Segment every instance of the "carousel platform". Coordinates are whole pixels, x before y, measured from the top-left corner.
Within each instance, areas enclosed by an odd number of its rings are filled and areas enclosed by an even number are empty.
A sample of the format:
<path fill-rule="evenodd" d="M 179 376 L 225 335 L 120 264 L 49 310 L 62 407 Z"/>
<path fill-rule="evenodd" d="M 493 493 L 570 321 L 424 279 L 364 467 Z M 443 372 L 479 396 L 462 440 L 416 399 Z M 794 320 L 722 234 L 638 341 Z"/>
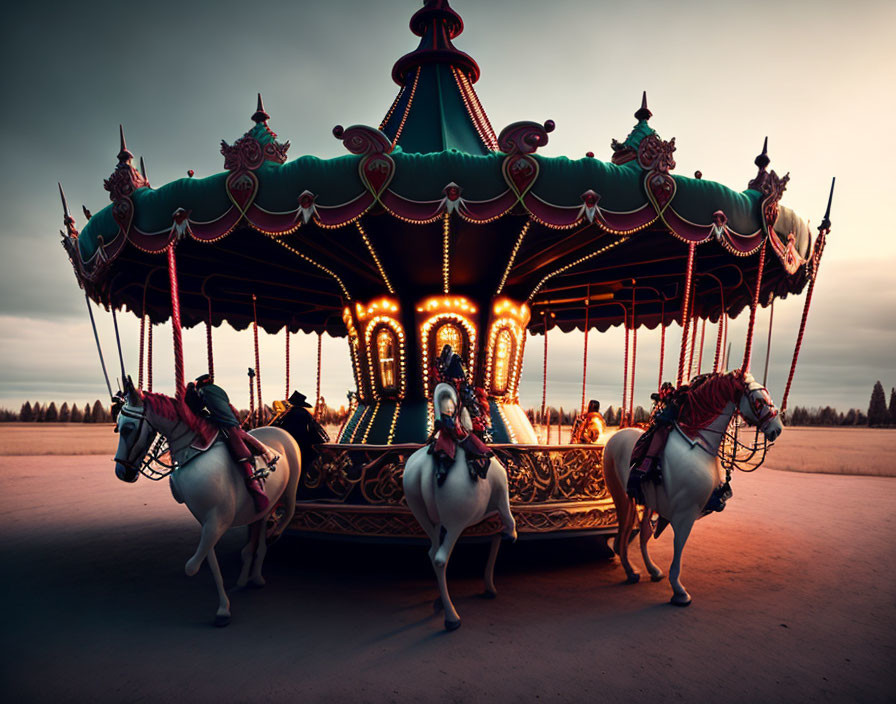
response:
<path fill-rule="evenodd" d="M 328 444 L 320 446 L 320 455 L 301 477 L 295 514 L 289 531 L 318 537 L 384 541 L 425 541 L 426 537 L 405 503 L 402 487 L 402 474 L 405 461 L 422 444 L 369 445 L 351 444 Z M 495 444 L 489 445 L 508 472 L 510 500 L 520 539 L 573 536 L 615 533 L 617 521 L 612 500 L 605 486 L 601 469 L 603 445 L 543 445 Z M 485 520 L 468 528 L 463 539 L 483 538 L 500 532 L 501 527 L 496 514 L 490 514 Z"/>

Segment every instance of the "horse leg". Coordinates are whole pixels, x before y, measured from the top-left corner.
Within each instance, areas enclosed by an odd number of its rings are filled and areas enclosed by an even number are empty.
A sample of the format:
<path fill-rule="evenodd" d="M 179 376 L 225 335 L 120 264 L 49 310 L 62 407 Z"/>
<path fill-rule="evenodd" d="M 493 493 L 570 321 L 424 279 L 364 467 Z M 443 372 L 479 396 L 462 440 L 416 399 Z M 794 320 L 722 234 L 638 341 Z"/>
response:
<path fill-rule="evenodd" d="M 485 591 L 483 595 L 487 598 L 493 598 L 497 596 L 497 591 L 494 584 L 494 570 L 501 541 L 501 535 L 495 535 L 492 539 L 489 553 L 484 573 Z"/>
<path fill-rule="evenodd" d="M 262 521 L 257 521 L 249 525 L 249 537 L 247 542 L 241 550 L 241 571 L 237 583 L 237 587 L 245 587 L 248 582 L 250 570 L 252 566 L 253 558 L 257 548 L 260 534 L 262 531 Z"/>
<path fill-rule="evenodd" d="M 438 584 L 442 603 L 445 613 L 445 628 L 450 632 L 460 627 L 461 621 L 450 598 L 447 587 L 446 578 L 446 566 L 454 546 L 462 531 L 452 527 L 446 531 L 445 535 L 432 561 Z"/>
<path fill-rule="evenodd" d="M 219 597 L 219 604 L 214 623 L 215 627 L 222 627 L 228 625 L 231 619 L 230 607 L 230 603 L 225 591 L 222 577 L 214 549 L 212 546 L 207 555 L 207 560 L 215 581 Z"/>
<path fill-rule="evenodd" d="M 259 537 L 257 541 L 255 554 L 251 578 L 251 584 L 256 587 L 263 587 L 266 583 L 262 575 L 262 568 L 267 549 L 266 532 L 262 528 L 259 532 Z M 264 518 L 258 524 L 263 525 Z"/>
<path fill-rule="evenodd" d="M 651 536 L 651 519 L 652 509 L 645 508 L 641 522 L 639 537 L 641 553 L 645 566 L 649 573 L 652 581 L 656 582 L 661 580 L 663 577 L 662 571 L 651 559 L 648 552 L 648 543 Z"/>
<path fill-rule="evenodd" d="M 694 522 L 694 518 L 691 514 L 686 517 L 671 521 L 674 533 L 674 556 L 669 571 L 669 580 L 673 590 L 673 595 L 671 599 L 671 603 L 678 606 L 688 606 L 691 602 L 691 597 L 681 583 L 679 579 L 681 568 L 681 559 L 683 548 L 688 538 Z"/>
<path fill-rule="evenodd" d="M 629 500 L 617 506 L 617 518 L 619 525 L 615 548 L 627 576 L 626 582 L 630 584 L 637 583 L 640 579 L 640 574 L 631 564 L 628 557 L 628 549 L 636 512 L 635 504 Z"/>
<path fill-rule="evenodd" d="M 515 542 L 517 538 L 516 522 L 512 515 L 510 507 L 506 476 L 501 483 L 501 490 L 498 499 L 496 508 L 504 526 L 504 530 L 503 534 Z"/>
<path fill-rule="evenodd" d="M 202 562 L 214 547 L 223 534 L 225 533 L 230 523 L 223 520 L 218 511 L 211 511 L 206 517 L 202 524 L 200 541 L 195 553 L 185 564 L 185 571 L 188 576 L 193 576 L 197 573 Z"/>

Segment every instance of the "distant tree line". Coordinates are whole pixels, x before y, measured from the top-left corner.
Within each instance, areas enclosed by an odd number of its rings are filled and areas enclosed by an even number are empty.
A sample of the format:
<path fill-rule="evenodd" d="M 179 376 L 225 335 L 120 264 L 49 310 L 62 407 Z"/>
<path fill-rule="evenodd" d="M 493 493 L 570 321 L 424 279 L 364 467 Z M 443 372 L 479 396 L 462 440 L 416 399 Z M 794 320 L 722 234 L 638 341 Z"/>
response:
<path fill-rule="evenodd" d="M 112 422 L 111 413 L 99 399 L 92 403 L 88 402 L 82 406 L 65 402 L 58 406 L 54 401 L 47 404 L 24 402 L 18 412 L 7 409 L 0 409 L 0 422 L 49 422 L 104 423 Z"/>
<path fill-rule="evenodd" d="M 784 419 L 785 425 L 798 426 L 853 426 L 896 427 L 896 387 L 891 389 L 888 403 L 882 382 L 878 381 L 874 385 L 867 413 L 854 408 L 843 413 L 829 406 L 809 408 L 798 406 L 787 413 Z M 0 409 L 0 422 L 44 422 L 107 423 L 112 422 L 111 413 L 99 399 L 92 403 L 88 402 L 82 406 L 65 402 L 58 406 L 54 401 L 47 404 L 25 402 L 18 412 L 7 409 Z M 541 409 L 528 409 L 527 414 L 533 425 L 544 425 L 546 421 L 555 427 L 559 423 L 565 426 L 573 424 L 579 413 L 578 408 L 570 411 L 549 406 L 542 417 Z M 325 425 L 341 423 L 347 415 L 347 410 L 344 406 L 337 409 L 331 408 L 324 402 L 319 414 L 319 422 Z M 603 413 L 607 426 L 619 426 L 621 409 L 610 406 Z M 647 422 L 650 413 L 641 406 L 636 406 L 633 413 L 634 423 Z M 265 422 L 269 421 L 274 415 L 270 406 L 264 405 Z M 249 410 L 238 411 L 242 421 L 249 415 Z"/>
<path fill-rule="evenodd" d="M 784 425 L 797 426 L 851 426 L 896 427 L 896 388 L 892 388 L 888 403 L 882 382 L 877 381 L 873 389 L 867 413 L 855 408 L 840 412 L 830 406 L 809 408 L 798 406 L 788 411 L 784 417 Z M 541 409 L 528 409 L 527 414 L 534 426 L 544 425 L 546 417 L 551 425 L 555 425 L 559 422 L 564 425 L 572 425 L 579 411 L 564 412 L 563 408 L 546 407 L 543 419 Z M 602 413 L 608 426 L 619 426 L 622 410 L 610 406 Z M 649 411 L 640 406 L 636 406 L 633 413 L 634 423 L 646 422 L 649 418 Z"/>
<path fill-rule="evenodd" d="M 892 388 L 888 403 L 882 383 L 878 380 L 873 388 L 867 413 L 859 409 L 850 409 L 845 413 L 839 412 L 829 406 L 822 408 L 811 408 L 795 407 L 785 418 L 785 424 L 799 426 L 851 426 L 892 427 L 896 426 L 896 388 Z"/>
<path fill-rule="evenodd" d="M 111 411 L 98 400 L 94 402 L 82 405 L 64 402 L 57 406 L 54 401 L 47 404 L 24 402 L 19 411 L 0 408 L 0 422 L 37 422 L 112 423 Z M 320 412 L 319 422 L 325 425 L 341 423 L 348 413 L 344 406 L 334 410 L 324 404 Z M 270 406 L 265 405 L 264 411 L 265 423 L 273 418 L 274 414 Z M 241 421 L 249 416 L 248 409 L 238 411 Z"/>

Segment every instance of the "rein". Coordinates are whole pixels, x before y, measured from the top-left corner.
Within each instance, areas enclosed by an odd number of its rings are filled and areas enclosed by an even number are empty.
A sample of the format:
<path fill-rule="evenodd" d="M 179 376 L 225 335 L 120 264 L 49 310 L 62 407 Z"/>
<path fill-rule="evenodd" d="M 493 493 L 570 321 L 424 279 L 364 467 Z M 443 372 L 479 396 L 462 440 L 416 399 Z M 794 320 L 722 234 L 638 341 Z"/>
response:
<path fill-rule="evenodd" d="M 139 422 L 135 435 L 139 437 L 144 425 L 148 425 L 150 429 L 154 433 L 150 448 L 144 455 L 138 467 L 136 460 L 131 459 L 130 455 L 125 459 L 120 459 L 116 456 L 113 461 L 135 470 L 149 480 L 158 481 L 170 475 L 178 466 L 170 454 L 170 444 L 168 440 L 152 423 L 148 418 L 144 409 L 137 413 L 123 406 L 119 414 Z M 171 462 L 166 462 L 163 457 L 167 454 Z M 160 466 L 163 470 L 156 469 Z M 178 440 L 185 436 L 182 435 Z"/>
<path fill-rule="evenodd" d="M 744 472 L 753 472 L 764 463 L 768 450 L 774 443 L 770 443 L 763 433 L 761 436 L 761 425 L 755 426 L 755 432 L 752 444 L 743 443 L 739 438 L 739 430 L 741 426 L 740 413 L 736 412 L 729 425 L 724 432 L 717 455 L 723 468 L 726 472 L 726 479 L 730 479 L 731 474 L 734 469 Z M 733 433 L 729 429 L 731 425 L 735 426 Z M 759 454 L 758 460 L 753 459 Z"/>
<path fill-rule="evenodd" d="M 763 404 L 761 400 L 750 398 L 751 407 L 757 418 L 754 436 L 751 443 L 742 441 L 740 437 L 740 429 L 745 419 L 737 407 L 729 424 L 724 431 L 718 431 L 707 428 L 697 430 L 697 439 L 691 439 L 676 421 L 674 428 L 693 446 L 697 446 L 709 455 L 717 457 L 726 475 L 726 482 L 730 481 L 733 471 L 752 472 L 759 468 L 764 462 L 769 448 L 773 445 L 762 432 L 762 428 L 779 413 L 770 401 L 764 387 L 753 391 L 763 391 L 762 397 L 767 403 Z M 701 434 L 705 432 L 721 435 L 721 441 L 715 453 L 706 448 L 708 444 Z M 740 398 L 735 405 L 739 406 Z M 743 393 L 751 394 L 748 390 Z"/>

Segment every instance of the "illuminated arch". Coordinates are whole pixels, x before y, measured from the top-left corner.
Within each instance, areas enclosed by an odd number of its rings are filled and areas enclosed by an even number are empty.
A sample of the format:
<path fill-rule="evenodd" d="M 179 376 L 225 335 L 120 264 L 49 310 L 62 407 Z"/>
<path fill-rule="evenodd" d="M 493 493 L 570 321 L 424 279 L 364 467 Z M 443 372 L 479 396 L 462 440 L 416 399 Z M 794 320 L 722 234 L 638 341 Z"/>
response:
<path fill-rule="evenodd" d="M 424 321 L 421 326 L 421 359 L 424 384 L 424 395 L 430 403 L 431 387 L 430 370 L 441 349 L 435 349 L 437 332 L 443 323 L 450 323 L 458 329 L 464 338 L 465 353 L 461 355 L 467 368 L 468 373 L 473 374 L 475 370 L 475 353 L 477 337 L 475 325 L 463 315 L 452 312 L 442 312 L 431 316 Z"/>
<path fill-rule="evenodd" d="M 485 386 L 490 395 L 501 397 L 515 397 L 517 391 L 522 359 L 522 349 L 524 342 L 524 332 L 522 326 L 515 320 L 511 318 L 499 318 L 490 327 L 486 355 Z M 499 375 L 503 378 L 499 384 Z M 499 358 L 503 351 L 504 357 Z"/>
<path fill-rule="evenodd" d="M 380 315 L 369 321 L 365 330 L 365 348 L 367 352 L 369 376 L 374 399 L 378 401 L 387 398 L 396 397 L 402 400 L 406 394 L 406 351 L 405 334 L 400 324 L 390 316 Z M 392 335 L 393 349 L 393 356 L 390 362 L 394 384 L 391 388 L 385 384 L 383 374 L 388 370 L 382 366 L 385 360 L 381 359 L 379 346 L 381 341 L 385 341 L 381 334 Z"/>

